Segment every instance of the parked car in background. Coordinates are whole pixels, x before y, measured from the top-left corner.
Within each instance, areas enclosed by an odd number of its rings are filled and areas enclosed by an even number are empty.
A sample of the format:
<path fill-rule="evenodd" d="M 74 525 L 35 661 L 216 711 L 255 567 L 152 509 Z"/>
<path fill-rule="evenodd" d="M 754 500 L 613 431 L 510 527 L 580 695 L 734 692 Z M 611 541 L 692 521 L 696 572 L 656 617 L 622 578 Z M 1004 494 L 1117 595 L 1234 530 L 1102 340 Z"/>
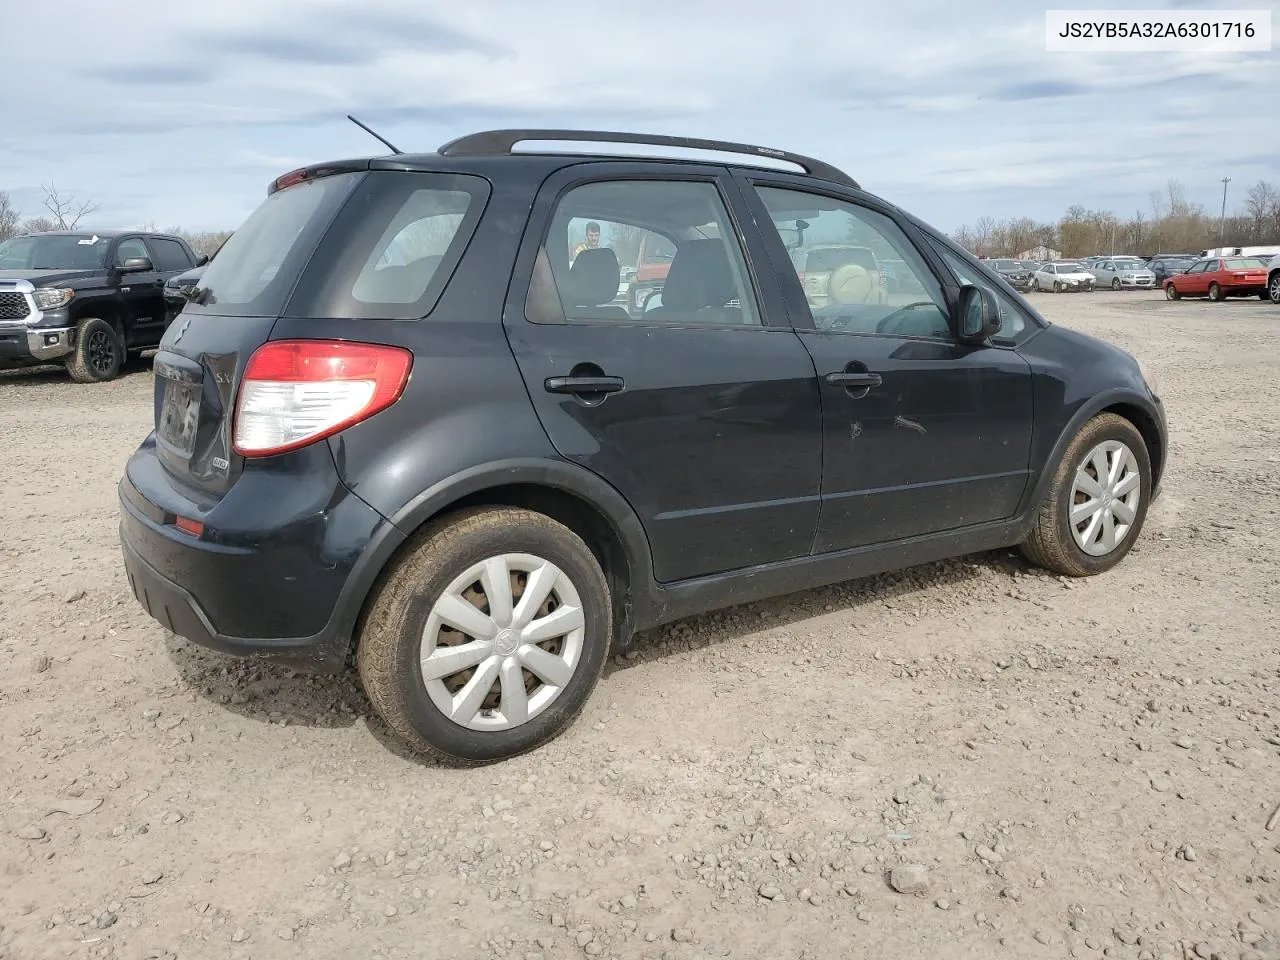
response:
<path fill-rule="evenodd" d="M 1043 265 L 1033 276 L 1033 289 L 1040 291 L 1051 291 L 1055 293 L 1078 291 L 1093 291 L 1097 281 L 1081 261 L 1056 261 Z"/>
<path fill-rule="evenodd" d="M 1268 262 L 1267 269 L 1268 273 L 1267 286 L 1268 298 L 1274 304 L 1280 305 L 1280 255 L 1277 255 Z"/>
<path fill-rule="evenodd" d="M 627 278 L 627 311 L 633 318 L 645 313 L 647 298 L 662 290 L 676 248 L 670 239 L 657 232 L 646 231 L 642 234 L 640 248 L 635 266 Z"/>
<path fill-rule="evenodd" d="M 1224 258 L 1207 258 L 1196 262 L 1186 272 L 1169 277 L 1164 283 L 1165 296 L 1171 300 L 1187 297 L 1206 297 L 1219 302 L 1230 296 L 1243 296 L 1256 295 L 1263 299 L 1268 299 L 1268 262 L 1259 257 L 1228 257 Z"/>
<path fill-rule="evenodd" d="M 993 270 L 1018 291 L 1023 292 L 1029 291 L 1032 286 L 1032 279 L 1034 271 L 1029 269 L 1020 261 L 1012 259 L 994 259 L 986 261 L 989 268 Z"/>
<path fill-rule="evenodd" d="M 888 278 L 871 248 L 848 244 L 813 244 L 791 249 L 791 259 L 804 288 L 807 299 L 811 307 L 822 307 L 832 304 L 871 303 L 886 303 L 888 294 Z"/>
<path fill-rule="evenodd" d="M 19 236 L 0 244 L 0 368 L 62 363 L 73 380 L 83 383 L 108 381 L 118 376 L 128 358 L 158 346 L 168 318 L 163 290 L 166 280 L 193 267 L 199 259 L 181 237 L 133 231 L 53 231 Z"/>
<path fill-rule="evenodd" d="M 187 299 L 198 286 L 199 281 L 210 263 L 225 244 L 225 239 L 210 257 L 200 256 L 194 268 L 166 279 L 163 290 L 166 312 L 166 328 L 181 310 Z"/>
<path fill-rule="evenodd" d="M 1113 290 L 1130 289 L 1154 289 L 1156 285 L 1155 275 L 1142 261 L 1135 258 L 1099 260 L 1089 270 L 1095 278 L 1099 287 L 1109 287 Z"/>
<path fill-rule="evenodd" d="M 1162 399 L 1138 361 L 1119 347 L 1046 320 L 941 231 L 873 195 L 828 163 L 754 146 L 608 132 L 484 131 L 425 153 L 331 161 L 284 174 L 207 271 L 155 357 L 154 428 L 127 462 L 118 487 L 122 559 L 135 600 L 171 632 L 230 654 L 275 654 L 311 670 L 355 669 L 374 709 L 412 752 L 469 765 L 530 752 L 564 731 L 580 713 L 610 660 L 640 632 L 699 613 L 926 562 L 1018 545 L 1032 564 L 1078 578 L 1111 571 L 1138 542 L 1170 449 Z M 585 220 L 661 233 L 674 247 L 660 303 L 634 323 L 614 304 L 621 266 L 608 246 L 570 254 L 570 224 Z M 885 302 L 871 250 L 903 260 L 910 289 Z M 524 153 L 522 141 L 618 142 L 615 155 Z M 803 218 L 817 235 L 859 238 L 790 255 L 782 231 Z M 722 152 L 721 163 L 641 157 L 625 143 Z M 804 175 L 732 160 L 746 154 L 789 161 Z M 410 233 L 414 259 L 384 256 Z"/>
<path fill-rule="evenodd" d="M 1164 281 L 1172 276 L 1183 272 L 1195 263 L 1199 258 L 1193 255 L 1163 255 L 1152 258 L 1147 264 L 1147 268 L 1155 275 L 1157 286 L 1163 286 Z"/>

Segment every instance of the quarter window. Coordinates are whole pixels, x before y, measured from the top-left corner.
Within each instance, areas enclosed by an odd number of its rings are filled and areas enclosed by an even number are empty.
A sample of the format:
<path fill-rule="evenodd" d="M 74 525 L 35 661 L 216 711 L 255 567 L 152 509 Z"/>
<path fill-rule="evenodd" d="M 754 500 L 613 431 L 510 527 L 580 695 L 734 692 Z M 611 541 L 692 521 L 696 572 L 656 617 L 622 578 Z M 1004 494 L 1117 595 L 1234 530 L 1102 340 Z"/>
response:
<path fill-rule="evenodd" d="M 986 288 L 994 295 L 998 303 L 1001 320 L 1001 328 L 997 336 L 1000 340 L 1016 338 L 1026 328 L 1026 322 L 1020 310 L 1006 293 L 995 284 L 982 276 L 980 272 L 948 248 L 935 240 L 933 246 L 962 283 Z"/>
<path fill-rule="evenodd" d="M 633 321 L 678 325 L 712 325 L 759 326 L 761 321 L 743 253 L 716 184 L 697 181 L 621 180 L 589 183 L 570 190 L 560 199 L 542 252 L 565 319 L 573 321 Z"/>
<path fill-rule="evenodd" d="M 940 284 L 907 236 L 889 217 L 853 203 L 789 188 L 761 186 L 755 187 L 792 262 L 817 329 L 838 333 L 951 339 L 945 298 Z"/>

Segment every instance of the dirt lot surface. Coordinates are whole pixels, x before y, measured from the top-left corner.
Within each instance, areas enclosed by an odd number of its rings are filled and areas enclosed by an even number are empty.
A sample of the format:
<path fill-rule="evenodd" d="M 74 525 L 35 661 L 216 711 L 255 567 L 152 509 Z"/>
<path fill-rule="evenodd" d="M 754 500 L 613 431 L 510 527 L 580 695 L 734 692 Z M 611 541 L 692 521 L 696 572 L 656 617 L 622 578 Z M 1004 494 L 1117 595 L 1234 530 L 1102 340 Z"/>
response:
<path fill-rule="evenodd" d="M 944 563 L 692 619 L 643 637 L 634 655 L 609 670 L 580 721 L 554 744 L 516 761 L 468 772 L 421 765 L 390 744 L 352 678 L 320 679 L 212 654 L 172 638 L 142 613 L 126 586 L 117 546 L 115 484 L 127 456 L 151 426 L 151 376 L 146 367 L 106 386 L 74 386 L 60 372 L 0 375 L 0 749 L 5 804 L 0 812 L 0 956 L 7 958 L 565 958 L 1092 957 L 1149 958 L 1280 957 L 1280 825 L 1266 826 L 1280 802 L 1280 379 L 1280 309 L 1257 301 L 1167 303 L 1153 293 L 1036 296 L 1050 319 L 1111 339 L 1150 363 L 1163 383 L 1174 441 L 1166 487 L 1133 554 L 1113 574 L 1073 583 L 1031 569 L 1009 552 Z"/>

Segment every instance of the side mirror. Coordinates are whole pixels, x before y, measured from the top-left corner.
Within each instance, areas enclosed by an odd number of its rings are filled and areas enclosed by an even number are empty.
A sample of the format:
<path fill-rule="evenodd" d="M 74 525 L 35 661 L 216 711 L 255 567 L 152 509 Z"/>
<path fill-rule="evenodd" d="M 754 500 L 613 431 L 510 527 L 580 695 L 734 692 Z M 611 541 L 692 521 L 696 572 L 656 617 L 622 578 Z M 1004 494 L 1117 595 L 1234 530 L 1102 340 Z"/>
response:
<path fill-rule="evenodd" d="M 196 263 L 196 267 L 204 266 L 209 262 L 210 258 L 208 255 L 200 255 Z"/>
<path fill-rule="evenodd" d="M 154 269 L 152 262 L 149 258 L 145 257 L 126 258 L 120 265 L 119 269 L 121 273 L 127 273 L 148 272 Z"/>
<path fill-rule="evenodd" d="M 959 337 L 962 342 L 973 344 L 984 343 L 999 332 L 1002 325 L 998 302 L 993 293 L 985 288 L 972 285 L 966 285 L 961 288 L 957 311 L 958 319 L 957 328 Z"/>

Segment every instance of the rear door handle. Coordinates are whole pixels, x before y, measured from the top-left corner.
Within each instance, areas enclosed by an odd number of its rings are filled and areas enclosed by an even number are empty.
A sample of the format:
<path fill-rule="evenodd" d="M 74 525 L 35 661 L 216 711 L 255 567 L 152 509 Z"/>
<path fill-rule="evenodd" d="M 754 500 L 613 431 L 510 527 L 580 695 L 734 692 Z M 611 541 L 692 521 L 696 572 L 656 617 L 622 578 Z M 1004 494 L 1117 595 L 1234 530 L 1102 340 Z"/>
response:
<path fill-rule="evenodd" d="M 839 384 L 847 388 L 870 387 L 876 387 L 881 386 L 883 381 L 881 375 L 875 373 L 861 372 L 846 372 L 829 373 L 826 379 L 833 384 Z"/>
<path fill-rule="evenodd" d="M 544 385 L 548 392 L 560 394 L 607 394 L 621 391 L 624 386 L 623 378 L 610 376 L 564 376 L 547 378 Z"/>

